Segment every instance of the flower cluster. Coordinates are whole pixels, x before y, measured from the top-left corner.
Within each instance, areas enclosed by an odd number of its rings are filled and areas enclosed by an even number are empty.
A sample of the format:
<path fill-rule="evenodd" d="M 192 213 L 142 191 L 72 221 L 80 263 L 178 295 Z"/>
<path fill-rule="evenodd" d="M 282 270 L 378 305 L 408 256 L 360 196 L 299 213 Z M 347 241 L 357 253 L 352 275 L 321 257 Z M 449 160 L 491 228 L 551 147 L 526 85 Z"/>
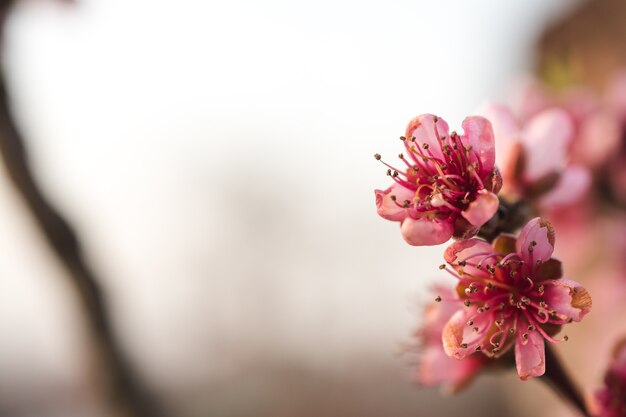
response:
<path fill-rule="evenodd" d="M 493 131 L 490 122 L 481 116 L 469 117 L 462 123 L 464 134 L 460 135 L 455 132 L 449 132 L 448 124 L 442 119 L 430 114 L 415 117 L 406 128 L 406 136 L 401 136 L 406 152 L 398 155 L 403 168 L 396 168 L 386 163 L 388 175 L 395 181 L 387 190 L 375 190 L 378 214 L 385 219 L 400 222 L 402 235 L 406 242 L 416 246 L 442 244 L 453 236 L 466 237 L 475 235 L 480 227 L 492 217 L 498 208 L 499 202 L 496 195 L 501 185 L 500 177 L 495 167 L 495 147 Z M 376 159 L 381 160 L 381 156 L 376 153 Z"/>
<path fill-rule="evenodd" d="M 522 380 L 543 375 L 546 369 L 545 341 L 557 343 L 567 340 L 567 336 L 556 337 L 564 325 L 580 321 L 591 309 L 591 297 L 581 284 L 563 277 L 561 262 L 553 258 L 555 231 L 549 221 L 540 217 L 527 217 L 518 235 L 508 233 L 512 227 L 504 228 L 494 235 L 482 231 L 489 224 L 490 230 L 502 223 L 498 212 L 507 210 L 509 203 L 496 195 L 501 189 L 506 199 L 526 202 L 529 206 L 527 213 L 534 213 L 549 204 L 567 204 L 576 200 L 588 185 L 588 171 L 570 165 L 565 150 L 573 134 L 572 122 L 564 111 L 556 109 L 542 112 L 522 126 L 505 107 L 491 106 L 483 113 L 492 120 L 479 116 L 467 117 L 462 124 L 463 133 L 450 132 L 447 123 L 437 116 L 426 114 L 411 120 L 403 137 L 405 152 L 399 155 L 401 169 L 384 162 L 394 183 L 385 190 L 375 190 L 377 212 L 384 219 L 399 222 L 404 241 L 414 246 L 442 244 L 454 236 L 455 240 L 444 252 L 445 264 L 440 266 L 458 281 L 455 289 L 437 286 L 437 303 L 428 305 L 422 326 L 414 333 L 412 347 L 418 354 L 416 378 L 423 385 L 443 385 L 453 392 L 462 388 L 480 371 L 498 362 L 513 350 L 518 374 Z M 504 167 L 502 177 L 496 165 L 496 159 Z"/>
<path fill-rule="evenodd" d="M 552 336 L 565 324 L 581 320 L 591 307 L 591 298 L 585 289 L 576 282 L 562 278 L 561 262 L 551 258 L 554 246 L 554 232 L 549 222 L 536 217 L 524 227 L 517 239 L 510 235 L 501 235 L 491 244 L 479 239 L 473 239 L 456 242 L 446 249 L 445 258 L 451 268 L 442 265 L 458 280 L 457 293 L 465 306 L 454 314 L 443 329 L 443 344 L 445 352 L 451 357 L 460 359 L 477 352 L 497 359 L 514 346 L 518 373 L 521 379 L 543 375 L 545 371 L 544 341 L 560 342 Z"/>
<path fill-rule="evenodd" d="M 569 163 L 569 148 L 574 138 L 574 123 L 572 117 L 562 109 L 550 108 L 537 113 L 522 124 L 509 108 L 503 105 L 491 104 L 482 109 L 483 114 L 491 120 L 497 139 L 497 163 L 504 168 L 502 172 L 504 185 L 502 193 L 510 199 L 514 200 L 521 199 L 532 204 L 538 209 L 547 209 L 568 206 L 580 200 L 588 190 L 591 180 L 590 170 L 581 165 Z"/>

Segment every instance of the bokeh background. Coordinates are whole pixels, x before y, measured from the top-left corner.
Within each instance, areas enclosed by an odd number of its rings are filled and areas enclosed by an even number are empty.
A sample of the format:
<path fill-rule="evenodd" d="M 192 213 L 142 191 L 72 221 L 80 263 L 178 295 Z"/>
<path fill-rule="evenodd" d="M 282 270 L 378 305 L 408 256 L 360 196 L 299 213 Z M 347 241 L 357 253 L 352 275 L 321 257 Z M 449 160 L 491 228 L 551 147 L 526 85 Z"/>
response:
<path fill-rule="evenodd" d="M 455 127 L 486 100 L 505 97 L 515 79 L 535 66 L 535 45 L 546 26 L 580 4 L 571 0 L 510 2 L 470 1 L 230 1 L 81 0 L 73 4 L 29 0 L 20 2 L 7 19 L 2 54 L 16 118 L 27 142 L 32 168 L 46 195 L 78 231 L 88 260 L 101 278 L 118 338 L 138 374 L 172 416 L 442 416 L 515 415 L 516 399 L 532 392 L 540 400 L 527 406 L 538 416 L 541 399 L 553 395 L 534 382 L 520 384 L 514 373 L 482 377 L 469 390 L 452 400 L 411 385 L 407 359 L 396 354 L 417 324 L 428 286 L 440 278 L 441 248 L 411 248 L 402 241 L 395 225 L 376 217 L 373 189 L 387 186 L 386 170 L 372 159 L 375 152 L 394 157 L 407 120 L 423 112 L 437 113 Z M 1 416 L 110 416 L 102 378 L 77 295 L 6 175 L 0 175 L 0 412 Z"/>

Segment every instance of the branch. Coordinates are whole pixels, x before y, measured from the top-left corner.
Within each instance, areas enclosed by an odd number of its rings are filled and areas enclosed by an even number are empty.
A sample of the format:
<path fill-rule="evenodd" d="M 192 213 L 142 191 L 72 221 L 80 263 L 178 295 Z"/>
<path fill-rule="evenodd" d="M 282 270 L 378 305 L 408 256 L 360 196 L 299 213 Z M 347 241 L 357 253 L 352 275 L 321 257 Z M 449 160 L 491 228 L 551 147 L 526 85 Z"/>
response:
<path fill-rule="evenodd" d="M 589 417 L 590 415 L 587 410 L 584 400 L 575 384 L 563 366 L 559 358 L 553 350 L 552 346 L 546 344 L 545 354 L 546 368 L 546 372 L 540 380 L 546 383 L 549 387 L 553 389 L 572 405 L 585 417 Z"/>
<path fill-rule="evenodd" d="M 0 70 L 0 153 L 8 176 L 26 203 L 33 217 L 53 251 L 67 269 L 69 282 L 75 289 L 86 315 L 91 332 L 100 350 L 101 369 L 109 372 L 110 387 L 112 399 L 129 415 L 135 417 L 159 417 L 161 413 L 138 380 L 115 337 L 106 307 L 105 297 L 98 283 L 99 281 L 84 259 L 79 241 L 71 226 L 47 200 L 37 185 L 29 168 L 27 155 L 24 143 L 11 113 L 4 69 Z M 6 17 L 13 1 L 3 0 L 0 3 L 0 35 L 4 32 Z"/>

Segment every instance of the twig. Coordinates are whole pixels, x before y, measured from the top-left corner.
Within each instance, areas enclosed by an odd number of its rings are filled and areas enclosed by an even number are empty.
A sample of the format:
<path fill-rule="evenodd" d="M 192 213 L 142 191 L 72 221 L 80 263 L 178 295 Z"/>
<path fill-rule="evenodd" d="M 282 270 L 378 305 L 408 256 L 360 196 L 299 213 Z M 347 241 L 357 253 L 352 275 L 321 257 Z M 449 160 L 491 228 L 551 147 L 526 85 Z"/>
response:
<path fill-rule="evenodd" d="M 575 385 L 573 381 L 563 366 L 559 358 L 548 343 L 546 345 L 545 353 L 546 369 L 546 373 L 540 380 L 546 383 L 559 394 L 560 394 L 576 408 L 584 417 L 590 417 L 583 399 L 578 388 Z"/>

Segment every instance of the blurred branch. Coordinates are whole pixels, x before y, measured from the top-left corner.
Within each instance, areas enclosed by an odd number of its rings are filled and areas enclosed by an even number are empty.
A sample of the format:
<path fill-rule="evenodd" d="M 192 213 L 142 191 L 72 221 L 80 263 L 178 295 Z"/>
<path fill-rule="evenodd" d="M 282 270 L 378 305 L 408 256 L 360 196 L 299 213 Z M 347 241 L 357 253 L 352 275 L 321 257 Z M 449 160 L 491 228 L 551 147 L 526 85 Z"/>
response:
<path fill-rule="evenodd" d="M 111 387 L 111 394 L 117 405 L 124 409 L 124 413 L 136 417 L 158 417 L 161 413 L 151 400 L 137 378 L 123 354 L 122 350 L 115 337 L 109 317 L 106 310 L 105 297 L 98 283 L 99 281 L 84 259 L 77 236 L 70 225 L 46 199 L 37 185 L 29 168 L 27 154 L 24 143 L 11 112 L 4 67 L 0 73 L 0 153 L 9 177 L 23 198 L 46 239 L 55 253 L 67 269 L 70 283 L 75 289 L 86 314 L 89 326 L 100 350 L 101 369 L 110 373 L 107 377 Z M 4 34 L 4 24 L 13 2 L 9 0 L 0 0 L 0 33 Z"/>
<path fill-rule="evenodd" d="M 573 407 L 579 411 L 582 416 L 588 417 L 590 416 L 580 391 L 566 371 L 559 358 L 554 351 L 552 346 L 546 343 L 545 350 L 546 373 L 540 380 L 545 382 L 550 387 L 556 391 L 560 398 L 567 400 Z"/>

